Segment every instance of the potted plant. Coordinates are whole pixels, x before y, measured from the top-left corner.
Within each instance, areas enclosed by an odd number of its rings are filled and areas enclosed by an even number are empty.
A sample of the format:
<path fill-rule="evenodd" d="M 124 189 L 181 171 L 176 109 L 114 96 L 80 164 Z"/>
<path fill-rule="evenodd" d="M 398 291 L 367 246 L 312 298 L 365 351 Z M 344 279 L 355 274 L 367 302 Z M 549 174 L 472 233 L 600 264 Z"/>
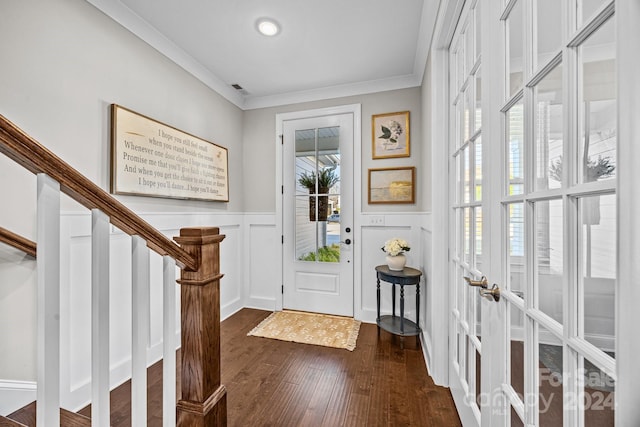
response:
<path fill-rule="evenodd" d="M 324 168 L 318 171 L 317 178 L 317 197 L 316 194 L 316 175 L 315 171 L 309 172 L 304 172 L 298 179 L 299 184 L 307 189 L 312 196 L 309 197 L 309 211 L 310 221 L 316 221 L 316 198 L 318 206 L 318 221 L 326 221 L 328 213 L 328 194 L 330 189 L 339 181 L 339 177 L 334 168 Z"/>

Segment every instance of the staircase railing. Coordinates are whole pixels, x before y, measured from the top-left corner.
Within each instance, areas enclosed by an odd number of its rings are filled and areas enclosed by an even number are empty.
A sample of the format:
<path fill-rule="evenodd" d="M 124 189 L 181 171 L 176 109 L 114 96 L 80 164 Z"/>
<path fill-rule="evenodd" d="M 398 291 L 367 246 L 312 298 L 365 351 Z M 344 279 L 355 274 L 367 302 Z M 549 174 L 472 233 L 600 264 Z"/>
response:
<path fill-rule="evenodd" d="M 4 243 L 27 254 L 34 258 L 36 257 L 37 246 L 35 242 L 32 241 L 10 231 L 0 226 L 0 242 Z"/>
<path fill-rule="evenodd" d="M 0 115 L 0 151 L 33 173 L 37 175 L 37 245 L 27 245 L 37 257 L 38 318 L 37 327 L 37 426 L 59 426 L 60 407 L 60 193 L 65 193 L 92 212 L 91 372 L 92 384 L 91 389 L 92 425 L 110 426 L 109 381 L 109 223 L 114 225 L 132 237 L 132 425 L 141 426 L 147 423 L 146 345 L 149 328 L 149 314 L 136 303 L 149 299 L 149 251 L 153 250 L 163 256 L 163 425 L 202 426 L 226 425 L 226 390 L 220 380 L 220 299 L 219 244 L 224 238 L 216 227 L 183 228 L 173 242 L 117 200 L 5 118 Z M 175 265 L 181 268 L 181 375 L 181 399 L 176 403 L 175 314 Z"/>

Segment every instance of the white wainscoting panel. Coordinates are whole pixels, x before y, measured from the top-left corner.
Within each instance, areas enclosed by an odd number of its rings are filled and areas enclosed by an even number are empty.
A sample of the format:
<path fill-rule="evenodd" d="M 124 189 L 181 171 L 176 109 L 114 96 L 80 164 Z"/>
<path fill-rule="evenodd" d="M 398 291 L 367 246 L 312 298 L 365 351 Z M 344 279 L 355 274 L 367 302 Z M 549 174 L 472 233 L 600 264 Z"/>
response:
<path fill-rule="evenodd" d="M 244 257 L 242 263 L 243 268 L 246 273 L 245 282 L 245 307 L 274 311 L 276 307 L 276 298 L 279 298 L 281 286 L 278 279 L 277 264 L 281 262 L 281 253 L 282 249 L 281 238 L 277 234 L 277 228 L 275 222 L 275 214 L 245 214 L 245 220 Z"/>
<path fill-rule="evenodd" d="M 381 249 L 386 241 L 392 238 L 401 238 L 408 241 L 412 249 L 405 254 L 407 259 L 407 265 L 420 270 L 424 272 L 423 245 L 421 241 L 421 225 L 423 221 L 424 213 L 409 214 L 405 213 L 389 213 L 383 214 L 377 213 L 375 214 L 361 214 L 361 221 L 360 246 L 362 255 L 360 265 L 361 273 L 360 277 L 361 307 L 356 307 L 356 317 L 365 322 L 375 323 L 377 314 L 376 303 L 376 279 L 375 266 L 385 264 L 386 255 Z M 416 317 L 415 304 L 416 286 L 406 286 L 405 291 L 405 317 L 415 321 Z M 381 281 L 381 314 L 392 314 L 392 302 L 391 285 Z M 396 314 L 399 314 L 399 289 L 396 298 Z M 424 293 L 424 275 L 420 285 L 420 292 Z M 422 306 L 420 316 L 424 318 L 424 310 Z"/>

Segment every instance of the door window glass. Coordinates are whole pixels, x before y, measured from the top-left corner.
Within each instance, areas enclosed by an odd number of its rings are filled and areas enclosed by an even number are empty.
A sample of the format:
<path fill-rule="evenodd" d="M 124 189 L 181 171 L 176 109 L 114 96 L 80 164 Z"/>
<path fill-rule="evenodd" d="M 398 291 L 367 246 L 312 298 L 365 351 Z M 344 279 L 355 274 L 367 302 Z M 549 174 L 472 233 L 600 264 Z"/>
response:
<path fill-rule="evenodd" d="M 581 234 L 581 270 L 582 300 L 580 306 L 582 310 L 581 317 L 583 328 L 581 336 L 613 357 L 615 357 L 615 319 L 616 279 L 616 198 L 614 194 L 585 197 L 579 200 L 579 211 Z"/>
<path fill-rule="evenodd" d="M 508 110 L 507 115 L 507 159 L 508 195 L 516 195 L 523 194 L 524 190 L 524 125 L 523 102 L 521 100 Z"/>
<path fill-rule="evenodd" d="M 524 354 L 524 338 L 525 328 L 524 321 L 525 321 L 523 312 L 518 308 L 512 304 L 510 304 L 511 319 L 509 356 L 510 354 L 510 385 L 521 400 L 524 401 L 524 363 L 525 359 Z"/>
<path fill-rule="evenodd" d="M 295 130 L 295 151 L 296 225 L 295 229 L 296 247 L 295 255 L 297 260 L 313 262 L 340 262 L 340 170 L 339 127 Z"/>
<path fill-rule="evenodd" d="M 561 199 L 543 201 L 535 203 L 536 227 L 535 237 L 536 241 L 536 277 L 538 300 L 538 308 L 553 319 L 562 324 L 563 318 L 564 237 L 563 226 L 563 207 Z"/>
<path fill-rule="evenodd" d="M 580 64 L 582 72 L 581 99 L 581 144 L 578 161 L 579 181 L 584 182 L 600 181 L 614 178 L 616 174 L 616 146 L 617 142 L 616 133 L 616 84 L 615 29 L 614 20 L 610 19 L 589 37 L 579 49 Z"/>
<path fill-rule="evenodd" d="M 560 64 L 544 77 L 534 88 L 535 104 L 535 125 L 534 129 L 536 142 L 535 157 L 535 190 L 542 190 L 558 188 L 562 186 L 563 155 L 564 110 L 563 106 L 562 65 Z"/>
<path fill-rule="evenodd" d="M 536 42 L 537 64 L 538 70 L 546 65 L 560 50 L 562 46 L 562 2 L 555 0 L 537 0 L 536 5 L 536 14 L 537 38 Z"/>
<path fill-rule="evenodd" d="M 538 325 L 538 373 L 538 404 L 539 426 L 562 426 L 563 416 L 563 387 L 565 380 L 563 373 L 563 346 L 562 341 L 555 336 L 547 329 Z"/>
<path fill-rule="evenodd" d="M 581 386 L 579 395 L 582 401 L 578 401 L 578 406 L 583 413 L 585 427 L 590 427 L 613 426 L 615 423 L 614 417 L 615 395 L 615 380 L 600 369 L 588 359 L 581 356 L 579 359 L 579 382 Z"/>
<path fill-rule="evenodd" d="M 524 27 L 523 4 L 523 0 L 518 0 L 512 9 L 507 19 L 507 40 L 508 48 L 507 52 L 508 88 L 508 93 L 509 97 L 513 96 L 523 85 L 523 51 Z"/>
<path fill-rule="evenodd" d="M 523 299 L 524 293 L 524 279 L 525 281 L 524 271 L 524 203 L 514 203 L 507 206 L 508 212 L 508 269 L 509 279 L 508 283 L 509 289 L 519 297 Z"/>

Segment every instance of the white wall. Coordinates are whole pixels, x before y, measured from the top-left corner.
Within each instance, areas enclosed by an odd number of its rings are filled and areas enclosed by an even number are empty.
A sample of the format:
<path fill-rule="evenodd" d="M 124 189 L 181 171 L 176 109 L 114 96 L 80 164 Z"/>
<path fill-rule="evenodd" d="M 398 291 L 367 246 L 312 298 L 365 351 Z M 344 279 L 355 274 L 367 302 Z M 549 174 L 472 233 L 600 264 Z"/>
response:
<path fill-rule="evenodd" d="M 242 111 L 230 103 L 86 2 L 74 0 L 30 0 L 20 1 L 0 0 L 0 53 L 3 59 L 0 71 L 0 113 L 5 116 L 104 189 L 109 189 L 109 104 L 117 103 L 185 131 L 229 148 L 230 203 L 219 203 L 136 197 L 117 197 L 136 212 L 181 213 L 171 225 L 176 230 L 188 222 L 185 216 L 197 212 L 243 212 Z M 14 252 L 0 258 L 0 379 L 27 381 L 35 379 L 35 263 Z M 0 156 L 0 199 L 11 203 L 0 210 L 0 225 L 35 241 L 35 220 L 36 178 L 4 156 Z M 227 274 L 224 285 L 240 289 L 244 288 L 238 274 Z M 80 206 L 63 196 L 63 210 L 67 212 L 87 212 Z"/>
<path fill-rule="evenodd" d="M 361 179 L 362 185 L 360 192 L 363 212 L 422 212 L 428 202 L 430 189 L 425 188 L 424 183 L 429 181 L 424 176 L 429 173 L 428 169 L 421 166 L 422 154 L 425 146 L 421 121 L 422 113 L 420 88 L 398 90 L 312 102 L 245 111 L 244 116 L 244 131 L 243 138 L 245 174 L 244 180 L 245 212 L 275 212 L 276 194 L 275 188 L 276 132 L 275 114 L 355 104 L 361 104 L 362 121 L 361 136 L 362 157 L 359 161 L 361 165 Z M 417 166 L 417 186 L 416 203 L 412 205 L 367 205 L 367 174 L 368 168 L 396 167 L 397 166 Z M 411 115 L 410 127 L 411 135 L 411 157 L 405 158 L 373 160 L 371 152 L 371 115 L 376 114 L 400 111 L 409 110 Z"/>
<path fill-rule="evenodd" d="M 243 211 L 242 134 L 242 111 L 230 103 L 86 2 L 71 0 L 28 0 L 19 2 L 0 0 L 0 50 L 4 63 L 0 71 L 0 112 L 104 189 L 109 188 L 109 104 L 116 103 L 200 137 L 229 148 L 230 203 L 217 203 L 133 197 L 118 197 L 135 211 L 220 211 L 239 212 Z M 0 224 L 30 238 L 34 238 L 35 192 L 35 178 L 0 155 L 0 180 L 14 184 L 0 187 L 2 200 L 12 200 L 13 208 L 0 211 Z M 77 211 L 82 209 L 76 204 L 64 201 L 63 211 Z"/>

